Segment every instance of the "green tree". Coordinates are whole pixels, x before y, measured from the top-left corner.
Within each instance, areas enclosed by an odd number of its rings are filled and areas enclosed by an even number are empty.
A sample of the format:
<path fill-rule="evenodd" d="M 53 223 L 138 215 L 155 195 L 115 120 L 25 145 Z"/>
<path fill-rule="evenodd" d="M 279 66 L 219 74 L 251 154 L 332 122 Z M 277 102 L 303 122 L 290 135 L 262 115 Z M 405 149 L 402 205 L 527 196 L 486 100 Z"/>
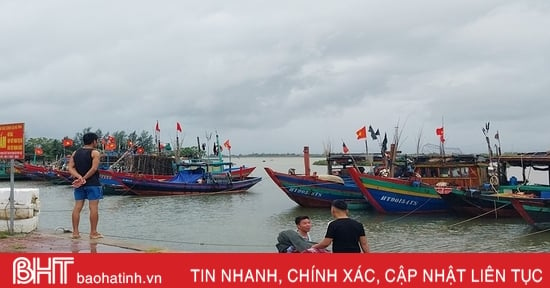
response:
<path fill-rule="evenodd" d="M 143 147 L 147 153 L 156 152 L 156 147 L 152 135 L 148 132 L 144 130 L 139 135 L 135 130 L 129 134 L 124 131 L 116 131 L 112 133 L 108 132 L 104 134 L 100 129 L 93 131 L 91 127 L 87 127 L 80 132 L 75 133 L 74 137 L 65 136 L 59 139 L 45 138 L 46 137 L 36 138 L 31 138 L 25 139 L 25 160 L 30 161 L 34 160 L 34 148 L 40 146 L 43 151 L 43 155 L 36 157 L 37 162 L 54 162 L 68 154 L 70 154 L 83 145 L 82 138 L 84 134 L 91 132 L 96 133 L 101 140 L 110 135 L 114 137 L 117 142 L 117 148 L 116 152 L 122 153 L 126 151 L 129 139 L 135 145 Z M 69 147 L 64 147 L 62 141 L 65 138 L 69 138 L 73 140 L 73 145 Z M 101 145 L 98 149 L 104 149 Z"/>

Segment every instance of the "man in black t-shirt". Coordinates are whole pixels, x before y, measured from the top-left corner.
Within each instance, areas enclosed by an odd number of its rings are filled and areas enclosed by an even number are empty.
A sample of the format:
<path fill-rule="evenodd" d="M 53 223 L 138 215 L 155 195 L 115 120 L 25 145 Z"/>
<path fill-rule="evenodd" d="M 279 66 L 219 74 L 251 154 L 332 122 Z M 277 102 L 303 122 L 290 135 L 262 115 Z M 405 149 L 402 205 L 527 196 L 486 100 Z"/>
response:
<path fill-rule="evenodd" d="M 328 226 L 325 237 L 321 242 L 312 246 L 312 248 L 321 249 L 326 249 L 331 243 L 333 253 L 365 253 L 369 252 L 369 248 L 363 225 L 362 223 L 348 217 L 348 211 L 347 204 L 341 200 L 336 200 L 332 202 L 331 209 L 331 213 L 335 220 L 331 221 Z"/>

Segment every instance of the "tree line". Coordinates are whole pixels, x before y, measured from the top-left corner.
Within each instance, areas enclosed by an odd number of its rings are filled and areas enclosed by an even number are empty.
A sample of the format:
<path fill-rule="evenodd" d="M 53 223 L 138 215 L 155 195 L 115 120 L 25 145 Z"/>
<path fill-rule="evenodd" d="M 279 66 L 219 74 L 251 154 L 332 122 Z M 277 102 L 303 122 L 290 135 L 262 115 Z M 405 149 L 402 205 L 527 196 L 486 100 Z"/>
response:
<path fill-rule="evenodd" d="M 133 153 L 154 154 L 159 154 L 159 143 L 155 141 L 155 137 L 149 132 L 144 130 L 139 133 L 135 131 L 128 133 L 126 131 L 104 132 L 100 129 L 94 131 L 89 127 L 71 137 L 66 136 L 61 139 L 55 139 L 42 137 L 38 138 L 29 138 L 25 140 L 25 161 L 53 162 L 73 153 L 76 150 L 83 145 L 82 138 L 84 134 L 91 132 L 97 133 L 99 140 L 99 149 L 106 153 L 116 154 L 120 155 L 131 149 Z M 199 158 L 204 156 L 206 152 L 194 146 L 188 147 L 180 147 L 179 151 L 174 151 L 177 149 L 168 143 L 160 150 L 160 154 L 167 156 L 171 156 L 178 155 L 182 157 L 193 158 Z M 117 144 L 109 150 L 106 150 L 103 144 L 110 140 Z M 71 139 L 72 145 L 68 146 L 64 146 L 64 139 Z M 41 152 L 39 156 L 34 152 Z"/>

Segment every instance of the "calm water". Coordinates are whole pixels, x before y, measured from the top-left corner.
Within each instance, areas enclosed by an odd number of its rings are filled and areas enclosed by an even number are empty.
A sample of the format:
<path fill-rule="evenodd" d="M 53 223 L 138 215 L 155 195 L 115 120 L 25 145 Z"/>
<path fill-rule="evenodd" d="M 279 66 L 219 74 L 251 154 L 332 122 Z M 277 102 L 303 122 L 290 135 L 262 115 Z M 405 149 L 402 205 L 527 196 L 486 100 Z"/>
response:
<path fill-rule="evenodd" d="M 98 230 L 108 237 L 134 243 L 180 251 L 226 252 L 276 252 L 275 246 L 277 233 L 282 230 L 294 228 L 293 220 L 296 215 L 309 215 L 313 221 L 312 238 L 318 240 L 322 239 L 327 225 L 331 218 L 329 209 L 310 209 L 299 207 L 278 189 L 262 168 L 266 166 L 279 171 L 287 171 L 289 167 L 296 168 L 297 173 L 303 173 L 303 158 L 232 158 L 233 162 L 257 167 L 252 175 L 260 176 L 264 179 L 246 193 L 230 195 L 149 197 L 121 196 L 106 196 L 100 203 L 100 221 Z M 446 215 L 398 216 L 384 216 L 372 212 L 352 210 L 350 216 L 362 222 L 365 227 L 372 252 L 505 252 L 550 251 L 550 232 L 537 233 L 520 219 L 476 219 L 458 218 Z M 70 215 L 73 203 L 71 187 L 51 185 L 41 182 L 16 181 L 16 187 L 40 187 L 41 212 L 38 231 L 53 232 L 60 227 L 71 229 Z M 89 232 L 88 212 L 82 211 L 81 232 Z M 546 175 L 530 175 L 533 182 L 547 183 Z M 324 166 L 312 166 L 312 171 L 325 172 Z M 9 187 L 9 182 L 2 182 L 0 187 Z"/>

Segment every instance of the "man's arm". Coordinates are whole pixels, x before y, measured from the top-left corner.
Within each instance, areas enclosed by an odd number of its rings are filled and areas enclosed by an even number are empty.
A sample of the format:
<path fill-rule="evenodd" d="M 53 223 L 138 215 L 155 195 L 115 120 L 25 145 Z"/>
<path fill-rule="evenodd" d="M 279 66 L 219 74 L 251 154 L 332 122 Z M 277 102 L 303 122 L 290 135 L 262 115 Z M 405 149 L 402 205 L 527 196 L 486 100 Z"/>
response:
<path fill-rule="evenodd" d="M 368 243 L 366 236 L 360 236 L 359 241 L 361 248 L 364 254 L 370 252 L 369 246 Z"/>
<path fill-rule="evenodd" d="M 298 232 L 291 230 L 288 230 L 281 232 L 282 236 L 286 243 L 290 243 L 290 245 L 294 247 L 298 252 L 301 252 L 311 247 L 312 243 L 309 242 L 303 239 L 298 233 Z"/>
<path fill-rule="evenodd" d="M 334 239 L 325 237 L 322 241 L 317 244 L 313 245 L 312 248 L 319 249 L 326 249 L 332 242 L 333 240 Z"/>
<path fill-rule="evenodd" d="M 74 151 L 70 158 L 68 163 L 67 168 L 69 172 L 74 178 L 79 179 L 83 176 L 76 171 L 74 160 L 74 157 L 75 153 Z"/>

